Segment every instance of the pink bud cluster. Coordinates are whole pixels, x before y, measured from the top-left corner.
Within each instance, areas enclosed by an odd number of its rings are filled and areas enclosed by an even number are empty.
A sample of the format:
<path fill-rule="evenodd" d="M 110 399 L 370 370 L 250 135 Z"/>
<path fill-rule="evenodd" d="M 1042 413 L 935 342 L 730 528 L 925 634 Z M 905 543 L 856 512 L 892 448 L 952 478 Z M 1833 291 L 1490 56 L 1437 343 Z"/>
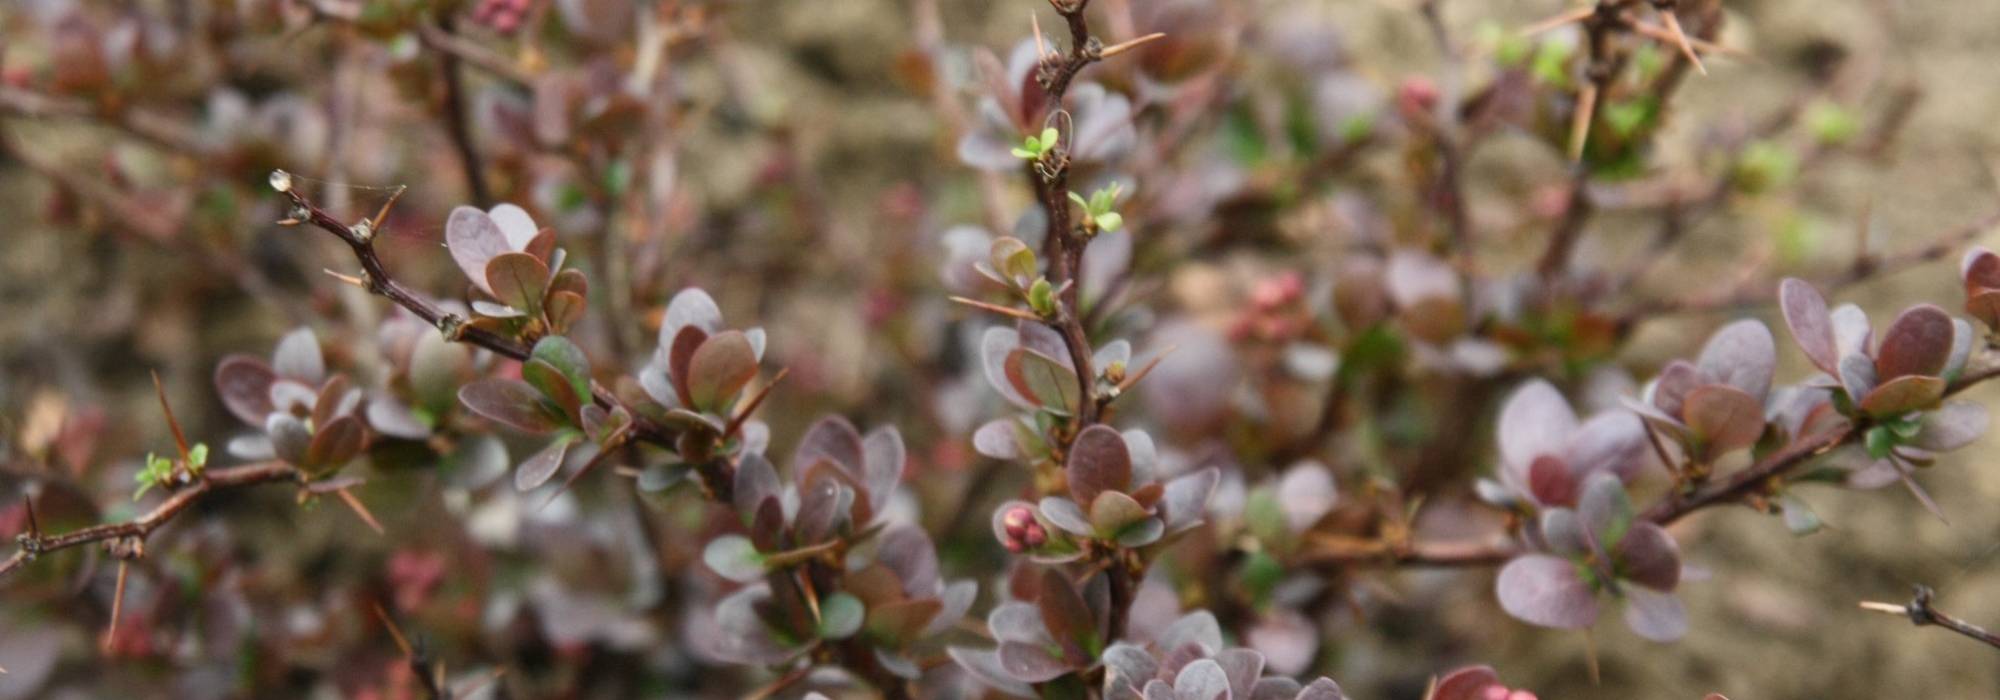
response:
<path fill-rule="evenodd" d="M 532 0 L 479 0 L 473 11 L 474 20 L 489 27 L 502 34 L 509 34 L 519 29 L 529 11 Z"/>
<path fill-rule="evenodd" d="M 1277 276 L 1260 281 L 1251 292 L 1251 305 L 1235 321 L 1231 329 L 1231 336 L 1238 341 L 1253 339 L 1268 342 L 1281 342 L 1295 339 L 1310 326 L 1309 312 L 1303 305 L 1305 286 L 1304 277 L 1298 271 L 1287 271 Z"/>
<path fill-rule="evenodd" d="M 1047 541 L 1047 532 L 1035 517 L 1032 511 L 1024 506 L 1015 506 L 1002 515 L 1002 523 L 1005 536 L 1001 543 L 1011 552 L 1018 553 L 1039 547 Z"/>

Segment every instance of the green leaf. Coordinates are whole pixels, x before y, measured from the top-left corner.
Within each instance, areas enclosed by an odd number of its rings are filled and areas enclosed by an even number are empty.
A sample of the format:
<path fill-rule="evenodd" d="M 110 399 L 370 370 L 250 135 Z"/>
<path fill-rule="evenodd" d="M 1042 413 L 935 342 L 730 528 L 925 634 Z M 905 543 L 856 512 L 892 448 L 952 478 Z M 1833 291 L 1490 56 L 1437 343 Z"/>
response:
<path fill-rule="evenodd" d="M 1054 148 L 1058 143 L 1060 138 L 1058 130 L 1053 127 L 1047 127 L 1042 130 L 1040 137 L 1041 151 L 1046 151 Z"/>
<path fill-rule="evenodd" d="M 837 592 L 820 600 L 820 618 L 817 628 L 818 636 L 823 639 L 833 640 L 844 639 L 851 636 L 861 628 L 866 615 L 866 609 L 861 600 L 847 592 Z"/>
<path fill-rule="evenodd" d="M 761 578 L 765 571 L 764 559 L 748 538 L 734 534 L 720 537 L 710 542 L 704 549 L 703 561 L 713 571 L 727 579 L 741 583 L 753 582 Z"/>
<path fill-rule="evenodd" d="M 531 353 L 531 359 L 546 362 L 566 378 L 579 398 L 591 396 L 591 387 L 590 368 L 587 358 L 581 349 L 565 337 L 553 335 L 542 338 L 537 342 Z"/>
<path fill-rule="evenodd" d="M 1889 457 L 1896 443 L 1895 437 L 1892 430 L 1883 425 L 1878 425 L 1869 429 L 1865 436 L 1865 446 L 1870 456 L 1876 459 L 1884 459 Z"/>
<path fill-rule="evenodd" d="M 1107 212 L 1096 217 L 1095 221 L 1098 229 L 1102 231 L 1109 232 L 1115 231 L 1122 227 L 1122 215 L 1116 212 Z"/>
<path fill-rule="evenodd" d="M 208 446 L 204 443 L 198 442 L 189 449 L 188 457 L 189 465 L 192 469 L 198 472 L 203 467 L 205 467 L 209 452 Z"/>
<path fill-rule="evenodd" d="M 1037 314 L 1046 317 L 1055 316 L 1055 309 L 1053 295 L 1053 287 L 1046 278 L 1039 278 L 1031 287 L 1027 295 L 1030 306 Z"/>

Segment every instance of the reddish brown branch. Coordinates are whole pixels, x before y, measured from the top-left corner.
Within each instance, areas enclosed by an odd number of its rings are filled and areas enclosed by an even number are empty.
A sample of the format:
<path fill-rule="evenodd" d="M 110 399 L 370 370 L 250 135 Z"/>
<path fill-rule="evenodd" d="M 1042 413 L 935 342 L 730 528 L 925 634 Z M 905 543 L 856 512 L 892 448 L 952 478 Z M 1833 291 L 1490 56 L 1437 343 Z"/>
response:
<path fill-rule="evenodd" d="M 16 538 L 20 548 L 0 564 L 0 578 L 43 554 L 97 542 L 129 539 L 142 541 L 157 529 L 209 494 L 220 489 L 284 481 L 298 481 L 303 477 L 293 466 L 280 462 L 267 462 L 233 467 L 209 469 L 191 483 L 175 491 L 152 510 L 130 521 L 92 526 L 62 534 L 44 535 L 37 531 L 22 534 Z"/>

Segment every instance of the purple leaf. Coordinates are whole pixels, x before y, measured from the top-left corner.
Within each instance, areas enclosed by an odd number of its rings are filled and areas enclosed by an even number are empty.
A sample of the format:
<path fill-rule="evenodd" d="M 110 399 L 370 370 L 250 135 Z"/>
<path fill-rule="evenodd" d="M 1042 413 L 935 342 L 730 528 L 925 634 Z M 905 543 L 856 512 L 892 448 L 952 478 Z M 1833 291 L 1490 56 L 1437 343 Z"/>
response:
<path fill-rule="evenodd" d="M 1099 493 L 1109 490 L 1122 491 L 1131 485 L 1132 465 L 1124 437 L 1116 430 L 1099 423 L 1084 429 L 1073 441 L 1065 468 L 1069 491 L 1078 503 L 1094 503 Z"/>
<path fill-rule="evenodd" d="M 1473 666 L 1455 670 L 1446 674 L 1436 682 L 1432 695 L 1428 700 L 1487 700 L 1484 691 L 1489 687 L 1501 684 L 1497 674 L 1490 666 Z"/>
<path fill-rule="evenodd" d="M 722 314 L 715 301 L 703 290 L 689 286 L 677 293 L 670 301 L 664 315 L 657 343 L 659 347 L 670 348 L 683 327 L 694 327 L 700 329 L 706 335 L 719 331 L 722 326 Z"/>
<path fill-rule="evenodd" d="M 545 433 L 562 425 L 564 419 L 548 407 L 537 390 L 529 384 L 518 380 L 495 378 L 488 378 L 469 383 L 459 391 L 460 401 L 469 409 L 481 416 L 520 431 L 535 434 Z"/>
<path fill-rule="evenodd" d="M 880 534 L 877 552 L 877 561 L 897 575 L 904 587 L 903 594 L 912 597 L 929 597 L 938 588 L 939 564 L 933 542 L 921 528 L 911 525 L 897 525 Z"/>
<path fill-rule="evenodd" d="M 774 466 L 760 454 L 751 453 L 741 458 L 735 470 L 732 493 L 734 507 L 740 516 L 747 516 L 756 512 L 765 500 L 779 497 L 782 487 Z"/>
<path fill-rule="evenodd" d="M 347 414 L 317 427 L 306 455 L 306 462 L 314 467 L 329 468 L 344 464 L 359 454 L 365 446 L 366 430 L 359 418 Z"/>
<path fill-rule="evenodd" d="M 1784 318 L 1795 342 L 1813 364 L 1829 374 L 1837 374 L 1840 355 L 1835 340 L 1834 326 L 1824 298 L 1811 284 L 1796 278 L 1786 278 L 1779 287 L 1780 303 Z"/>
<path fill-rule="evenodd" d="M 404 439 L 421 440 L 430 436 L 431 430 L 409 407 L 400 402 L 388 397 L 377 397 L 369 401 L 365 409 L 365 415 L 369 425 L 382 434 Z"/>
<path fill-rule="evenodd" d="M 1219 649 L 1222 645 L 1223 641 L 1219 622 L 1209 610 L 1198 609 L 1183 616 L 1167 627 L 1155 641 L 1157 649 L 1179 649 L 1189 645 L 1197 645 L 1210 650 Z"/>
<path fill-rule="evenodd" d="M 1178 700 L 1215 700 L 1228 698 L 1231 691 L 1228 676 L 1219 663 L 1213 659 L 1200 659 L 1183 667 L 1175 677 L 1174 688 Z"/>
<path fill-rule="evenodd" d="M 987 625 L 996 640 L 1003 642 L 1019 642 L 1034 645 L 1051 645 L 1055 643 L 1042 621 L 1040 609 L 1033 604 L 1024 602 L 1006 602 L 995 607 L 987 616 Z"/>
<path fill-rule="evenodd" d="M 1571 470 L 1558 458 L 1545 456 L 1536 459 L 1528 471 L 1526 481 L 1530 494 L 1539 504 L 1545 506 L 1573 504 L 1577 493 L 1578 484 Z"/>
<path fill-rule="evenodd" d="M 973 436 L 973 444 L 977 453 L 990 458 L 1004 460 L 1016 460 L 1025 456 L 1015 438 L 1017 427 L 1016 419 L 1010 417 L 989 421 L 976 430 Z"/>
<path fill-rule="evenodd" d="M 1725 384 L 1715 384 L 1700 387 L 1689 393 L 1683 407 L 1682 419 L 1704 442 L 1705 455 L 1710 459 L 1735 450 L 1753 445 L 1762 433 L 1765 425 L 1762 405 L 1760 401 L 1737 387 Z"/>
<path fill-rule="evenodd" d="M 1594 593 L 1579 577 L 1575 565 L 1564 559 L 1544 554 L 1529 554 L 1515 558 L 1502 569 L 1496 583 L 1496 591 L 1503 609 L 1511 615 L 1526 622 L 1542 626 L 1569 629 L 1588 627 L 1595 621 L 1599 606 Z"/>
<path fill-rule="evenodd" d="M 905 469 L 907 458 L 906 448 L 899 430 L 891 424 L 874 429 L 864 437 L 863 481 L 868 490 L 873 508 L 880 511 L 893 493 Z"/>
<path fill-rule="evenodd" d="M 527 253 L 517 252 L 506 252 L 489 259 L 484 274 L 487 283 L 485 287 L 494 298 L 503 304 L 531 315 L 539 315 L 542 310 L 542 300 L 545 294 L 550 273 L 546 264 Z"/>
<path fill-rule="evenodd" d="M 1210 499 L 1220 479 L 1220 470 L 1214 467 L 1208 467 L 1196 472 L 1184 475 L 1167 482 L 1160 506 L 1167 524 L 1171 530 L 1178 531 L 1200 522 L 1207 508 Z"/>
<path fill-rule="evenodd" d="M 214 382 L 218 393 L 228 410 L 241 421 L 254 426 L 263 426 L 266 416 L 274 411 L 270 395 L 271 388 L 276 378 L 274 370 L 262 360 L 246 355 L 229 355 L 216 366 Z"/>
<path fill-rule="evenodd" d="M 1869 349 L 1872 343 L 1872 327 L 1865 312 L 1853 304 L 1844 304 L 1832 310 L 1830 315 L 1838 356 L 1842 358 L 1857 354 L 1870 354 Z"/>
<path fill-rule="evenodd" d="M 703 552 L 703 562 L 713 572 L 724 578 L 741 583 L 754 582 L 762 578 L 765 571 L 764 559 L 750 540 L 740 535 L 719 536 L 707 544 Z"/>
<path fill-rule="evenodd" d="M 757 373 L 758 368 L 755 353 L 742 331 L 729 330 L 710 336 L 693 354 L 690 360 L 687 377 L 689 397 L 693 406 L 702 409 L 720 409 L 726 406 Z"/>
<path fill-rule="evenodd" d="M 1498 442 L 1505 466 L 1519 477 L 1526 477 L 1538 457 L 1561 455 L 1571 436 L 1578 428 L 1577 418 L 1562 395 L 1551 385 L 1539 378 L 1524 384 L 1512 393 L 1502 409 L 1498 425 Z"/>
<path fill-rule="evenodd" d="M 792 465 L 795 475 L 822 460 L 827 461 L 851 475 L 857 475 L 865 459 L 863 441 L 857 429 L 845 417 L 830 415 L 820 419 L 811 426 L 794 451 L 792 458 Z"/>
<path fill-rule="evenodd" d="M 488 262 L 493 258 L 513 250 L 503 232 L 492 218 L 485 212 L 471 206 L 459 206 L 452 211 L 447 220 L 445 234 L 446 244 L 454 260 L 469 280 L 489 295 L 493 293 L 485 275 Z"/>
<path fill-rule="evenodd" d="M 487 212 L 489 217 L 503 235 L 509 249 L 518 251 L 527 250 L 529 244 L 540 233 L 540 229 L 525 210 L 519 206 L 511 203 L 500 203 Z"/>
<path fill-rule="evenodd" d="M 547 482 L 561 467 L 569 448 L 574 443 L 574 436 L 565 435 L 557 438 L 523 462 L 515 471 L 515 485 L 518 491 L 528 491 L 538 487 Z"/>
<path fill-rule="evenodd" d="M 1896 318 L 1885 332 L 1876 359 L 1878 381 L 1890 381 L 1903 376 L 1937 376 L 1942 373 L 1949 359 L 1953 344 L 1954 328 L 1950 316 L 1934 305 L 1924 304 L 1907 309 Z"/>
<path fill-rule="evenodd" d="M 1898 416 L 1912 411 L 1929 409 L 1937 404 L 1947 387 L 1945 381 L 1935 376 L 1905 375 L 1886 382 L 1875 388 L 1863 397 L 1859 403 L 1862 411 L 1874 417 L 1882 418 Z"/>
<path fill-rule="evenodd" d="M 1057 414 L 1067 415 L 1078 408 L 1080 397 L 1076 376 L 1064 363 L 1050 356 L 1022 346 L 1010 351 L 1006 357 L 1003 368 L 1007 379 L 1015 391 L 1036 406 Z"/>
<path fill-rule="evenodd" d="M 994 327 L 986 329 L 981 340 L 981 365 L 988 383 L 1009 402 L 1020 408 L 1033 408 L 1034 404 L 1015 389 L 1007 374 L 1007 360 L 1010 354 L 1019 344 L 1019 334 L 1011 328 Z"/>
<path fill-rule="evenodd" d="M 1848 354 L 1840 360 L 1838 378 L 1841 386 L 1852 400 L 1858 401 L 1865 396 L 1875 387 L 1877 380 L 1875 366 L 1871 358 L 1861 354 Z"/>
<path fill-rule="evenodd" d="M 1032 697 L 1036 694 L 1029 685 L 1014 678 L 1002 665 L 997 651 L 971 649 L 960 647 L 948 647 L 947 653 L 957 665 L 979 680 L 997 689 L 1018 697 Z"/>
<path fill-rule="evenodd" d="M 1677 587 L 1683 571 L 1677 543 L 1665 529 L 1649 521 L 1641 521 L 1633 524 L 1624 537 L 1613 548 L 1612 552 L 1620 577 L 1642 586 L 1669 593 Z"/>
<path fill-rule="evenodd" d="M 1071 667 L 1040 647 L 1017 642 L 1004 642 L 999 645 L 998 656 L 1001 667 L 1012 679 L 1029 683 L 1038 683 L 1050 681 L 1071 671 Z"/>
<path fill-rule="evenodd" d="M 1698 370 L 1692 364 L 1679 360 L 1675 360 L 1664 367 L 1650 389 L 1650 403 L 1659 410 L 1676 417 L 1680 415 L 1686 394 L 1701 384 Z"/>
<path fill-rule="evenodd" d="M 312 433 L 301 420 L 289 413 L 270 413 L 264 422 L 264 429 L 273 451 L 280 459 L 295 465 L 308 463 L 308 450 L 312 441 Z"/>
<path fill-rule="evenodd" d="M 1271 670 L 1276 673 L 1295 674 L 1303 671 L 1310 666 L 1319 647 L 1319 634 L 1312 621 L 1299 613 L 1280 607 L 1275 607 L 1260 618 L 1244 635 L 1244 642 L 1264 655 Z"/>
<path fill-rule="evenodd" d="M 301 327 L 290 332 L 281 339 L 274 352 L 272 366 L 277 376 L 295 380 L 310 385 L 319 385 L 325 378 L 325 366 L 318 341 L 310 329 Z"/>
<path fill-rule="evenodd" d="M 1644 425 L 1630 412 L 1613 410 L 1597 414 L 1582 424 L 1571 437 L 1562 458 L 1574 475 L 1598 471 L 1609 471 L 1625 478 L 1632 476 L 1644 462 L 1648 448 Z"/>
<path fill-rule="evenodd" d="M 1624 590 L 1626 606 L 1623 614 L 1627 624 L 1639 636 L 1657 642 L 1668 642 L 1680 639 L 1687 631 L 1688 625 L 1685 611 L 1679 599 L 1670 593 L 1662 593 L 1639 587 L 1633 587 Z"/>
<path fill-rule="evenodd" d="M 1974 442 L 1986 431 L 1990 421 L 1987 408 L 1983 404 L 1967 401 L 1954 401 L 1946 404 L 1936 411 L 1928 413 L 1923 417 L 1920 432 L 1908 444 L 1913 447 L 1934 452 L 1946 452 L 1956 450 Z"/>
<path fill-rule="evenodd" d="M 1717 331 L 1705 345 L 1696 363 L 1704 377 L 1736 387 L 1752 397 L 1760 400 L 1769 393 L 1776 361 L 1774 343 L 1769 329 L 1757 320 L 1743 319 L 1732 323 Z"/>
<path fill-rule="evenodd" d="M 1323 677 L 1315 680 L 1299 691 L 1293 700 L 1345 700 L 1345 696 L 1337 684 L 1330 679 Z"/>

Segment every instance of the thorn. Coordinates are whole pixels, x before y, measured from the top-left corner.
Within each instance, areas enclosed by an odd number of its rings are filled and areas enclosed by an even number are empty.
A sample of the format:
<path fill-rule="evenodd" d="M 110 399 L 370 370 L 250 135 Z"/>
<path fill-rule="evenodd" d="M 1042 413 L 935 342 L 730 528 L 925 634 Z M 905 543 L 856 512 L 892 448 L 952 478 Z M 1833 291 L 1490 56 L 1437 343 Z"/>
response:
<path fill-rule="evenodd" d="M 1030 14 L 1032 31 L 1035 41 L 1038 61 L 1046 58 L 1049 53 L 1047 49 L 1045 40 L 1039 24 L 1038 16 L 1031 10 Z"/>
<path fill-rule="evenodd" d="M 391 194 L 388 199 L 382 206 L 374 217 L 370 219 L 370 229 L 379 232 L 382 224 L 391 209 L 406 191 L 409 186 L 400 184 Z"/>
<path fill-rule="evenodd" d="M 39 539 L 41 535 L 41 530 L 39 526 L 33 503 L 32 497 L 24 493 L 23 496 L 23 501 L 28 522 L 28 533 L 31 537 Z"/>
<path fill-rule="evenodd" d="M 358 277 L 344 274 L 328 269 L 322 269 L 325 274 L 339 281 L 361 288 L 366 289 L 366 285 L 364 280 Z"/>
<path fill-rule="evenodd" d="M 1137 371 L 1128 374 L 1125 380 L 1117 386 L 1121 393 L 1135 385 L 1152 371 L 1169 355 L 1178 349 L 1178 343 L 1168 347 L 1151 359 Z"/>
<path fill-rule="evenodd" d="M 1908 614 L 1908 609 L 1905 605 L 1870 601 L 1863 601 L 1858 604 L 1860 609 L 1887 614 L 1900 616 L 1904 616 Z"/>
<path fill-rule="evenodd" d="M 1157 32 L 1122 42 L 1102 49 L 1099 53 L 1101 58 L 1109 58 L 1116 55 L 1136 48 L 1142 45 L 1166 37 L 1164 33 Z"/>
<path fill-rule="evenodd" d="M 122 601 L 126 586 L 129 561 L 120 559 L 118 569 L 113 604 L 109 625 L 100 644 L 101 649 L 107 653 L 111 650 L 119 624 L 122 611 Z"/>
<path fill-rule="evenodd" d="M 535 512 L 539 513 L 553 503 L 559 496 L 568 491 L 573 484 L 604 461 L 614 450 L 617 440 L 621 438 L 623 433 L 618 436 L 614 436 L 614 440 L 607 441 L 607 446 L 601 449 L 586 462 L 568 476 L 557 489 L 553 492 L 536 507 Z"/>
<path fill-rule="evenodd" d="M 347 506 L 378 535 L 386 535 L 383 527 L 361 501 L 347 488 L 336 489 L 336 493 Z"/>
<path fill-rule="evenodd" d="M 723 434 L 724 439 L 734 436 L 742 426 L 767 397 L 773 389 L 789 372 L 789 367 L 780 369 L 744 406 L 728 424 Z"/>
<path fill-rule="evenodd" d="M 1733 58 L 1757 61 L 1755 56 L 1742 50 L 1722 45 L 1683 33 L 1681 35 L 1692 48 L 1701 52 L 1728 56 Z M 1679 43 L 1674 34 L 1667 29 L 1629 16 L 1622 17 L 1633 31 L 1655 40 L 1670 43 Z"/>
<path fill-rule="evenodd" d="M 1662 17 L 1666 26 L 1683 55 L 1696 69 L 1703 76 L 1709 75 L 1703 63 L 1697 54 L 1689 38 L 1683 30 L 1675 12 L 1670 9 L 1662 9 L 1659 13 Z"/>
<path fill-rule="evenodd" d="M 1589 17 L 1595 12 L 1595 8 L 1591 6 L 1582 6 L 1545 19 L 1528 26 L 1520 32 L 1522 36 L 1533 36 L 1573 23 L 1579 22 Z"/>
<path fill-rule="evenodd" d="M 1579 92 L 1578 104 L 1571 127 L 1568 155 L 1571 162 L 1580 162 L 1593 117 L 1597 99 L 1597 87 L 1595 83 L 1586 83 Z"/>
<path fill-rule="evenodd" d="M 372 608 L 378 618 L 390 634 L 397 647 L 407 657 L 414 657 L 414 651 L 400 629 L 379 603 L 371 603 Z"/>
<path fill-rule="evenodd" d="M 150 372 L 163 412 L 175 440 L 183 467 L 191 467 L 188 445 L 182 430 L 170 405 L 157 371 Z"/>
<path fill-rule="evenodd" d="M 960 296 L 949 296 L 951 301 L 994 313 L 1030 321 L 1042 321 L 1040 317 L 1026 311 L 988 303 Z"/>

